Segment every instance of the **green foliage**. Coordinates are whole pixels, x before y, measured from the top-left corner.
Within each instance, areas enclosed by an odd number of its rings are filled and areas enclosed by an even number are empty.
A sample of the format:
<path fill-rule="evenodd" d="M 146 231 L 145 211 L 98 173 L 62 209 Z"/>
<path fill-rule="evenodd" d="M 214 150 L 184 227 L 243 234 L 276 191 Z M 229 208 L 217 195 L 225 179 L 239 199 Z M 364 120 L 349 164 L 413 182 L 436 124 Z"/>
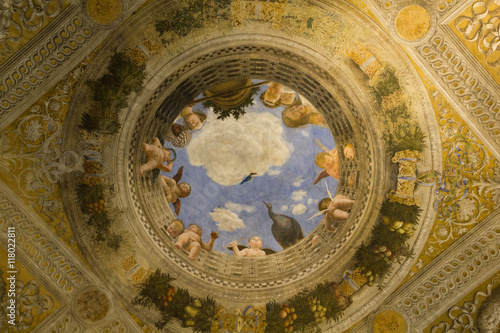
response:
<path fill-rule="evenodd" d="M 80 127 L 88 131 L 101 131 L 109 133 L 117 133 L 121 127 L 118 118 L 118 112 L 122 109 L 128 106 L 128 97 L 132 91 L 139 91 L 145 78 L 145 65 L 138 65 L 123 52 L 113 54 L 107 69 L 108 73 L 104 75 L 98 80 L 86 82 L 93 94 L 93 102 L 87 112 L 83 114 Z"/>
<path fill-rule="evenodd" d="M 392 155 L 398 151 L 409 149 L 422 152 L 425 148 L 425 136 L 418 123 L 414 120 L 411 112 L 405 102 L 389 110 L 384 110 L 380 112 L 386 128 L 383 134 L 383 138 L 387 145 L 387 150 L 388 154 Z M 384 70 L 378 77 L 376 81 L 371 84 L 371 94 L 375 99 L 378 105 L 381 106 L 384 98 L 390 95 L 397 90 L 401 88 L 398 80 L 393 69 L 389 68 Z"/>
<path fill-rule="evenodd" d="M 217 118 L 223 120 L 231 116 L 232 116 L 237 120 L 246 113 L 245 108 L 254 104 L 254 98 L 259 88 L 260 87 L 254 87 L 250 89 L 248 97 L 237 106 L 229 109 L 223 109 L 216 105 L 216 104 L 209 100 L 202 103 L 205 108 L 212 108 L 214 113 L 218 115 Z"/>
<path fill-rule="evenodd" d="M 414 225 L 418 223 L 419 216 L 423 210 L 417 206 L 409 206 L 405 205 L 395 202 L 391 202 L 387 200 L 383 202 L 380 212 L 383 216 L 389 216 L 396 220 L 400 221 L 407 222 L 414 224 Z"/>
<path fill-rule="evenodd" d="M 337 299 L 332 291 L 328 282 L 322 284 L 318 284 L 314 291 L 313 290 L 312 296 L 316 297 L 319 299 L 322 306 L 327 308 L 326 312 L 325 317 L 328 322 L 332 320 L 337 321 L 340 319 L 341 311 L 338 305 Z"/>
<path fill-rule="evenodd" d="M 76 192 L 77 200 L 82 207 L 100 200 L 104 198 L 105 186 L 101 185 L 90 186 L 86 184 L 80 184 L 76 186 Z"/>
<path fill-rule="evenodd" d="M 192 32 L 202 28 L 207 22 L 213 22 L 219 20 L 230 20 L 230 12 L 229 7 L 231 3 L 231 0 L 215 0 L 211 3 L 203 0 L 196 0 L 187 6 L 174 12 L 169 18 L 162 20 L 155 21 L 155 29 L 162 36 L 167 35 L 165 34 L 170 32 L 171 36 L 165 38 L 161 41 L 166 44 L 172 42 L 176 37 L 181 38 L 186 36 Z"/>
<path fill-rule="evenodd" d="M 148 309 L 153 305 L 157 304 L 157 297 L 164 294 L 167 289 L 171 286 L 170 282 L 176 280 L 168 274 L 162 273 L 159 267 L 155 272 L 149 275 L 145 282 L 138 285 L 139 289 L 139 293 L 132 301 L 132 305 L 139 305 L 144 307 Z"/>
<path fill-rule="evenodd" d="M 110 230 L 111 226 L 114 221 L 106 211 L 92 211 L 88 212 L 87 205 L 96 203 L 114 194 L 114 190 L 113 186 L 98 185 L 90 186 L 86 184 L 79 184 L 76 188 L 76 192 L 77 200 L 80 204 L 82 211 L 87 212 L 89 215 L 86 224 L 93 230 L 96 241 L 101 242 L 105 241 L 108 247 L 116 251 L 120 246 L 122 240 L 122 236 L 111 233 Z"/>
<path fill-rule="evenodd" d="M 98 117 L 92 115 L 88 113 L 84 113 L 82 116 L 82 120 L 79 127 L 90 132 L 93 131 L 100 131 L 112 134 L 118 133 L 121 126 L 119 122 L 116 120 L 105 118 L 104 116 Z"/>
<path fill-rule="evenodd" d="M 362 267 L 364 271 L 372 271 L 372 274 L 377 278 L 382 278 L 391 271 L 391 264 L 386 258 L 384 254 L 378 253 L 374 253 L 371 247 L 363 244 L 357 248 L 354 258 L 356 267 Z"/>
<path fill-rule="evenodd" d="M 389 226 L 379 223 L 372 229 L 372 242 L 375 243 L 376 242 L 380 245 L 386 246 L 398 259 L 400 256 L 409 257 L 413 254 L 406 242 L 410 237 L 407 233 L 400 234 L 397 232 L 389 230 Z"/>
<path fill-rule="evenodd" d="M 406 104 L 402 104 L 392 109 L 383 112 L 385 117 L 385 121 L 389 120 L 394 123 L 396 123 L 401 119 L 411 119 L 411 115 L 409 110 Z"/>
<path fill-rule="evenodd" d="M 313 290 L 304 290 L 297 294 L 286 303 L 281 305 L 274 301 L 266 303 L 266 323 L 267 321 L 266 333 L 283 332 L 285 319 L 280 316 L 280 312 L 285 308 L 292 309 L 291 312 L 295 313 L 297 317 L 290 326 L 293 326 L 293 332 L 309 333 L 314 332 L 321 332 L 319 325 L 322 319 L 318 318 L 318 314 L 313 311 L 313 305 L 310 301 L 317 301 L 315 308 L 319 305 L 326 309 L 324 318 L 328 321 L 338 320 L 342 313 L 339 307 L 335 294 L 330 287 L 330 282 L 316 285 Z"/>
<path fill-rule="evenodd" d="M 118 235 L 113 233 L 109 233 L 107 234 L 106 235 L 106 243 L 108 247 L 115 251 L 116 251 L 120 248 L 123 237 L 120 235 Z"/>
<path fill-rule="evenodd" d="M 175 295 L 172 302 L 168 306 L 168 307 L 162 310 L 162 315 L 164 314 L 168 316 L 175 317 L 182 320 L 185 314 L 185 306 L 189 305 L 193 299 L 189 294 L 188 290 L 180 288 Z"/>
<path fill-rule="evenodd" d="M 202 305 L 200 311 L 197 316 L 195 323 L 193 327 L 194 332 L 201 333 L 210 332 L 213 319 L 216 313 L 216 309 L 217 305 L 215 301 L 212 298 L 208 297 L 202 300 Z"/>
<path fill-rule="evenodd" d="M 297 320 L 293 323 L 294 331 L 299 332 L 312 332 L 319 327 L 315 320 L 313 311 L 307 300 L 308 297 L 313 293 L 308 290 L 304 290 L 304 291 L 296 295 L 291 299 L 289 301 L 290 306 L 294 308 L 297 315 Z M 283 323 L 283 321 L 280 322 Z"/>
<path fill-rule="evenodd" d="M 106 242 L 107 246 L 115 251 L 119 249 L 122 240 L 122 236 L 110 232 L 111 225 L 115 221 L 109 216 L 108 212 L 97 212 L 91 214 L 87 221 L 87 225 L 93 229 L 95 240 L 99 242 Z"/>
<path fill-rule="evenodd" d="M 280 310 L 280 306 L 275 300 L 268 302 L 266 305 L 266 333 L 274 333 L 283 332 L 283 328 L 282 323 L 283 321 L 279 314 Z"/>
<path fill-rule="evenodd" d="M 99 79 L 95 81 L 88 81 L 87 84 L 93 93 L 93 99 L 101 104 L 104 109 L 110 108 L 116 112 L 127 106 L 127 96 L 133 91 L 138 91 L 142 86 L 143 81 L 145 78 L 145 64 L 138 65 L 129 58 L 124 52 L 120 52 L 113 55 L 107 68 L 108 72 Z"/>
<path fill-rule="evenodd" d="M 393 69 L 385 69 L 380 75 L 376 83 L 371 86 L 371 92 L 377 102 L 379 106 L 381 105 L 384 97 L 389 95 L 400 88 L 399 80 L 398 80 Z"/>
<path fill-rule="evenodd" d="M 422 152 L 426 147 L 424 142 L 425 138 L 425 135 L 419 126 L 415 124 L 409 124 L 408 126 L 404 126 L 396 127 L 391 131 L 386 131 L 383 136 L 383 138 L 387 144 L 387 151 L 389 155 L 393 156 L 396 152 L 408 149 L 417 151 Z"/>
<path fill-rule="evenodd" d="M 159 330 L 163 329 L 169 322 L 173 318 L 179 319 L 184 327 L 188 326 L 193 327 L 193 331 L 199 333 L 210 332 L 212 321 L 216 313 L 217 304 L 212 298 L 208 297 L 202 300 L 197 299 L 192 297 L 186 289 L 175 290 L 171 283 L 174 279 L 168 274 L 163 273 L 158 268 L 154 273 L 149 276 L 145 282 L 139 285 L 139 294 L 133 299 L 132 304 L 149 308 L 154 305 L 161 313 L 161 320 L 155 324 Z M 167 295 L 171 296 L 171 300 L 167 303 L 165 299 Z"/>

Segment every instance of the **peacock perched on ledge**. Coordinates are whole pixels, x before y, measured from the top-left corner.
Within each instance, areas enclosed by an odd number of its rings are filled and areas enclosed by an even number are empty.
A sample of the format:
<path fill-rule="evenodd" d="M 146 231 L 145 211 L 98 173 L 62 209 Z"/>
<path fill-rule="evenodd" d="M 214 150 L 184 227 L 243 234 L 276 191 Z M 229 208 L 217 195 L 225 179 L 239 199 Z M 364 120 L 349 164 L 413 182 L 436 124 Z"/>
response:
<path fill-rule="evenodd" d="M 285 215 L 275 214 L 272 209 L 272 205 L 264 202 L 268 209 L 268 213 L 270 217 L 273 222 L 272 229 L 272 233 L 274 237 L 279 244 L 284 249 L 293 245 L 300 240 L 304 238 L 303 232 L 299 223 L 293 218 Z"/>

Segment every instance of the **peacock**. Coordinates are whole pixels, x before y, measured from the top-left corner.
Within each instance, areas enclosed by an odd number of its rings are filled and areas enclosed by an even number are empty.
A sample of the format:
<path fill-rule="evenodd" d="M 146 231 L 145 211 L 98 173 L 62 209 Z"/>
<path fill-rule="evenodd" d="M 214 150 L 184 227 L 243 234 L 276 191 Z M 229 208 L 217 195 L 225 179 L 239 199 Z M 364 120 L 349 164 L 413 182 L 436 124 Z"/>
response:
<path fill-rule="evenodd" d="M 264 202 L 268 209 L 268 213 L 270 217 L 273 222 L 272 229 L 272 233 L 274 237 L 279 244 L 284 249 L 293 245 L 300 240 L 304 238 L 303 232 L 299 223 L 293 218 L 285 215 L 275 214 L 272 210 L 272 205 Z"/>

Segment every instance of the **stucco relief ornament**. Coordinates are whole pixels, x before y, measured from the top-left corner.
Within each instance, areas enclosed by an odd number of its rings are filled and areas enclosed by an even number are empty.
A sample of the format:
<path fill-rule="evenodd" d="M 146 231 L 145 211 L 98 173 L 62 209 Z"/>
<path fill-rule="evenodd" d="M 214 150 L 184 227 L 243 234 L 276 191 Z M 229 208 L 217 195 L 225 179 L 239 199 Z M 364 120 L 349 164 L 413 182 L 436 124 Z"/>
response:
<path fill-rule="evenodd" d="M 486 288 L 486 293 L 481 290 L 476 292 L 472 300 L 464 302 L 463 306 L 454 305 L 447 312 L 448 319 L 451 319 L 451 323 L 443 321 L 431 328 L 431 333 L 452 333 L 459 332 L 482 333 L 497 333 L 500 326 L 500 288 L 498 288 L 498 275 L 497 274 Z M 479 307 L 479 301 L 485 297 L 486 298 Z M 497 286 L 495 290 L 492 292 L 494 286 Z"/>
<path fill-rule="evenodd" d="M 44 313 L 53 309 L 54 307 L 54 301 L 52 297 L 48 295 L 44 295 L 40 293 L 40 284 L 36 280 L 32 280 L 26 283 L 20 280 L 16 280 L 16 294 L 19 295 L 19 303 L 17 317 L 15 326 L 9 326 L 10 328 L 9 332 L 29 331 L 33 323 L 35 318 Z"/>
<path fill-rule="evenodd" d="M 107 292 L 100 288 L 95 286 L 89 286 L 80 292 L 73 300 L 71 305 L 72 311 L 78 321 L 87 326 L 99 326 L 107 320 L 112 312 L 113 304 Z"/>
<path fill-rule="evenodd" d="M 498 332 L 498 328 L 500 327 L 500 288 L 497 287 L 495 291 L 484 301 L 479 310 L 479 313 L 477 321 L 478 327 L 481 333 L 493 333 Z"/>
<path fill-rule="evenodd" d="M 0 41 L 4 39 L 7 35 L 11 24 L 12 16 L 12 0 L 2 0 L 0 3 Z"/>

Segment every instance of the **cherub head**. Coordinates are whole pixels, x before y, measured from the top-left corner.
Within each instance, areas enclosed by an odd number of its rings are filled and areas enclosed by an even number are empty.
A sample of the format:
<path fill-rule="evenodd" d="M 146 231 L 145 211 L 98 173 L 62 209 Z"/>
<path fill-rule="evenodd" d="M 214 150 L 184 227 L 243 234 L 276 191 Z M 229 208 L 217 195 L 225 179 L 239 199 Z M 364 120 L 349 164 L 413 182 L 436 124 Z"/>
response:
<path fill-rule="evenodd" d="M 184 198 L 190 195 L 191 191 L 191 188 L 189 184 L 185 182 L 181 182 L 183 183 L 180 183 L 176 186 L 179 188 L 180 192 L 177 197 Z"/>
<path fill-rule="evenodd" d="M 204 113 L 194 112 L 190 106 L 186 106 L 181 112 L 181 114 L 188 128 L 192 130 L 199 130 L 202 126 L 207 117 Z"/>
<path fill-rule="evenodd" d="M 316 155 L 315 162 L 317 166 L 323 169 L 327 169 L 332 167 L 333 165 L 334 167 L 335 160 L 332 156 L 332 155 L 325 152 L 321 152 Z"/>
<path fill-rule="evenodd" d="M 354 159 L 355 155 L 355 153 L 354 148 L 352 144 L 349 144 L 345 146 L 344 150 L 344 154 L 347 159 L 352 160 Z"/>
<path fill-rule="evenodd" d="M 202 126 L 207 117 L 204 113 L 194 112 L 183 118 L 185 121 L 187 126 L 192 130 L 199 130 Z"/>
<path fill-rule="evenodd" d="M 163 160 L 164 161 L 170 161 L 171 155 L 171 154 L 170 150 L 164 147 L 163 150 L 163 155 L 164 153 Z"/>
<path fill-rule="evenodd" d="M 309 124 L 310 114 L 312 110 L 310 106 L 302 105 L 295 105 L 285 109 L 282 114 L 282 118 L 286 126 L 294 128 Z"/>
<path fill-rule="evenodd" d="M 180 220 L 177 219 L 172 222 L 169 225 L 166 230 L 167 230 L 167 233 L 172 237 L 176 237 L 180 235 L 185 229 L 183 222 Z"/>
<path fill-rule="evenodd" d="M 263 94 L 263 101 L 272 106 L 276 104 L 280 98 L 282 93 L 283 88 L 281 84 L 277 83 L 271 83 L 264 93 Z"/>
<path fill-rule="evenodd" d="M 284 106 L 290 106 L 295 102 L 296 96 L 296 92 L 290 88 L 283 86 L 283 91 L 281 95 L 281 105 Z"/>
<path fill-rule="evenodd" d="M 202 235 L 202 231 L 200 227 L 194 224 L 190 224 L 189 228 L 188 226 L 188 231 L 189 231 L 193 232 L 197 234 L 201 237 Z"/>
<path fill-rule="evenodd" d="M 185 127 L 179 124 L 175 123 L 173 123 L 171 127 L 171 129 L 172 133 L 176 136 L 180 135 L 182 132 L 186 130 Z"/>
<path fill-rule="evenodd" d="M 249 247 L 252 249 L 261 249 L 263 244 L 262 240 L 257 236 L 255 236 L 251 238 L 250 239 L 248 242 Z"/>

